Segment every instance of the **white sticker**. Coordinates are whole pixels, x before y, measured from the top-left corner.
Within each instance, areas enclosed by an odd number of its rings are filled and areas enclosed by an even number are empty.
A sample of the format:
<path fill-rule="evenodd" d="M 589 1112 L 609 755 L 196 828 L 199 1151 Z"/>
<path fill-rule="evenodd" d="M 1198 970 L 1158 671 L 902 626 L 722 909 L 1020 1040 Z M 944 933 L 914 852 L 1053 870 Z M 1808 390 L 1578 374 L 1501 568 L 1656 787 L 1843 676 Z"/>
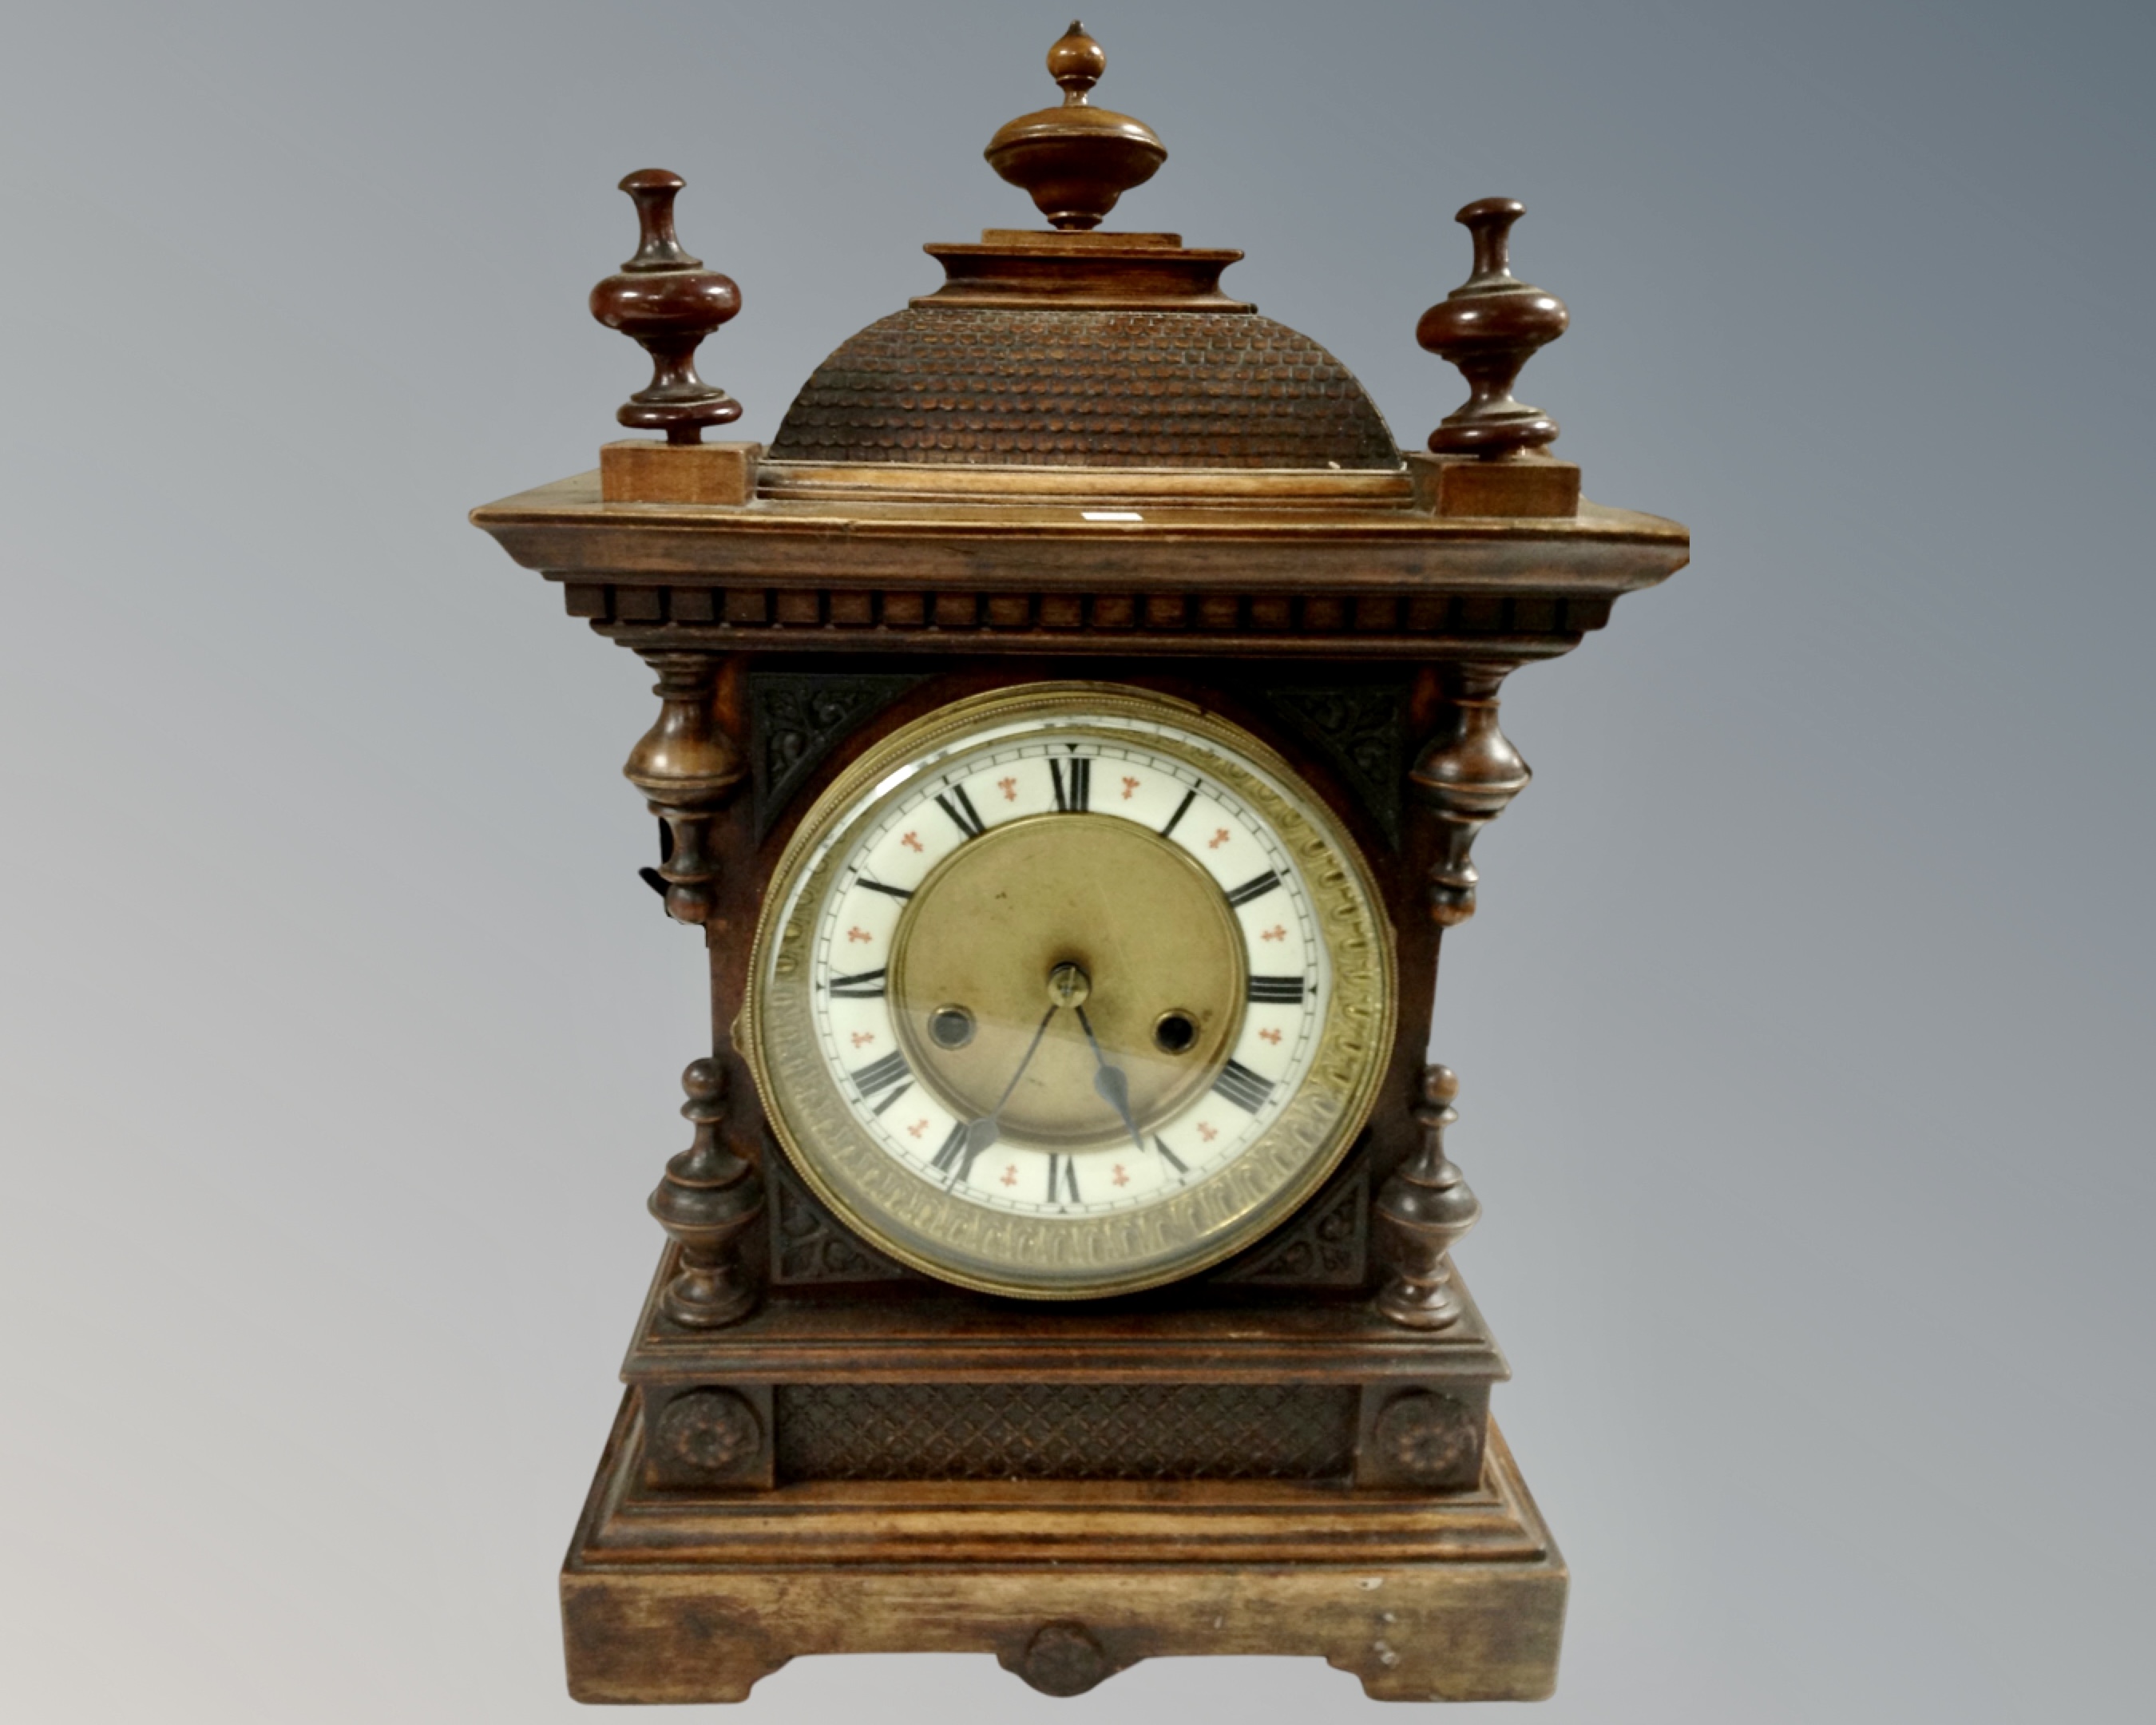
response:
<path fill-rule="evenodd" d="M 1082 518 L 1090 521 L 1140 521 L 1144 519 L 1141 512 L 1127 511 L 1082 511 Z"/>

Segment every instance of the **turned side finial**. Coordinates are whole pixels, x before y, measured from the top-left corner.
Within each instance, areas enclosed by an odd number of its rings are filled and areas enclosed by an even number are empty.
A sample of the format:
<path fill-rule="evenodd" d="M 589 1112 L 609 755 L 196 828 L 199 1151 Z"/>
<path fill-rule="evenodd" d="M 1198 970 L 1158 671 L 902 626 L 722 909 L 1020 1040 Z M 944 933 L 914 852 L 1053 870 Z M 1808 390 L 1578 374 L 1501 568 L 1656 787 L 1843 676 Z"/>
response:
<path fill-rule="evenodd" d="M 1376 1297 L 1377 1308 L 1386 1318 L 1412 1329 L 1440 1329 L 1457 1322 L 1466 1309 L 1453 1281 L 1449 1251 L 1480 1219 L 1481 1206 L 1456 1165 L 1450 1163 L 1444 1144 L 1445 1129 L 1456 1122 L 1457 1077 L 1446 1065 L 1434 1063 L 1421 1069 L 1414 1117 L 1422 1138 L 1419 1147 L 1383 1185 L 1373 1208 L 1379 1257 L 1389 1279 Z"/>
<path fill-rule="evenodd" d="M 1024 115 L 1000 127 L 983 153 L 998 175 L 1027 191 L 1054 228 L 1082 230 L 1096 228 L 1125 192 L 1150 178 L 1166 159 L 1167 151 L 1151 128 L 1134 118 L 1091 105 L 1089 93 L 1105 71 L 1106 56 L 1099 44 L 1075 21 L 1048 52 L 1047 70 L 1064 92 L 1062 105 Z"/>
<path fill-rule="evenodd" d="M 729 277 L 707 270 L 682 247 L 675 231 L 674 203 L 685 182 L 670 170 L 647 169 L 630 173 L 619 183 L 636 207 L 639 227 L 639 249 L 619 270 L 593 288 L 588 302 L 595 320 L 636 340 L 653 359 L 653 380 L 618 409 L 616 418 L 624 426 L 662 429 L 671 444 L 696 444 L 705 428 L 738 419 L 743 409 L 721 388 L 705 382 L 695 370 L 694 356 L 701 342 L 740 310 L 739 289 Z"/>
<path fill-rule="evenodd" d="M 1509 664 L 1465 661 L 1446 668 L 1445 701 L 1440 726 L 1419 750 L 1409 773 L 1409 791 L 1436 819 L 1439 844 L 1430 867 L 1428 901 L 1432 919 L 1443 928 L 1456 926 L 1474 916 L 1480 877 L 1471 855 L 1477 836 L 1532 782 L 1532 769 L 1499 726 L 1499 691 Z"/>
<path fill-rule="evenodd" d="M 1423 315 L 1416 331 L 1418 344 L 1456 366 L 1470 384 L 1471 398 L 1431 432 L 1428 444 L 1432 452 L 1502 458 L 1547 445 L 1558 436 L 1558 423 L 1540 410 L 1518 403 L 1512 393 L 1521 370 L 1538 348 L 1559 337 L 1568 326 L 1568 313 L 1562 300 L 1512 276 L 1509 261 L 1509 231 L 1527 208 L 1517 199 L 1491 198 L 1470 203 L 1454 218 L 1471 231 L 1475 259 L 1469 280 Z"/>
<path fill-rule="evenodd" d="M 664 886 L 668 912 L 680 922 L 707 923 L 715 906 L 718 860 L 712 849 L 711 822 L 749 771 L 740 747 L 728 730 L 717 697 L 720 663 L 711 654 L 657 651 L 644 655 L 659 679 L 653 691 L 661 701 L 660 716 L 633 748 L 622 772 L 646 796 L 648 807 L 665 824 L 668 835 L 664 861 L 654 873 Z"/>
<path fill-rule="evenodd" d="M 714 1057 L 692 1060 L 682 1076 L 685 1101 L 680 1111 L 696 1128 L 691 1145 L 670 1159 L 665 1176 L 649 1199 L 649 1210 L 681 1248 L 676 1273 L 661 1296 L 662 1310 L 673 1322 L 691 1328 L 718 1327 L 737 1321 L 755 1309 L 762 1293 L 740 1251 L 739 1240 L 762 1212 L 764 1189 L 754 1166 L 726 1147 L 722 1134 L 728 1084 L 726 1065 Z"/>

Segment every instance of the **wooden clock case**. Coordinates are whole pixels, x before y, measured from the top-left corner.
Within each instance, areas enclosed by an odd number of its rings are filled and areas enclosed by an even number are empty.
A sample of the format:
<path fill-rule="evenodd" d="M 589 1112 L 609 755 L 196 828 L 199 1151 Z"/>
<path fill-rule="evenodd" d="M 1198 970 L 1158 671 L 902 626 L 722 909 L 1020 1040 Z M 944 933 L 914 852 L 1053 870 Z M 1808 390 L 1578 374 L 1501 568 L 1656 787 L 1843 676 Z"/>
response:
<path fill-rule="evenodd" d="M 794 1655 L 833 1651 L 988 1651 L 1040 1690 L 1073 1694 L 1143 1657 L 1201 1653 L 1319 1654 L 1386 1699 L 1532 1698 L 1553 1685 L 1567 1572 L 1488 1414 L 1506 1363 L 1446 1255 L 1476 1209 L 1445 1149 L 1451 1075 L 1424 1065 L 1441 936 L 1473 911 L 1472 839 L 1528 777 L 1496 723 L 1499 685 L 1518 665 L 1563 655 L 1607 620 L 1614 599 L 1681 566 L 1688 542 L 1675 523 L 1578 501 L 1577 470 L 1527 444 L 1402 456 L 1344 367 L 1219 290 L 1229 253 L 1187 251 L 1173 235 L 989 233 L 978 247 L 932 247 L 950 280 L 834 353 L 803 391 L 772 449 L 695 440 L 732 405 L 677 356 L 701 420 L 624 417 L 675 440 L 609 445 L 602 469 L 480 508 L 474 520 L 563 591 L 568 612 L 654 667 L 662 711 L 625 768 L 660 818 L 667 908 L 705 933 L 711 992 L 711 1044 L 685 1078 L 696 1134 L 651 1199 L 670 1236 L 627 1354 L 625 1394 L 561 1579 L 571 1691 L 588 1702 L 732 1701 Z M 1355 1147 L 1321 1192 L 1253 1250 L 1193 1280 L 1113 1301 L 1029 1301 L 969 1293 L 891 1264 L 817 1203 L 776 1146 L 733 1039 L 760 896 L 783 845 L 824 784 L 891 729 L 965 695 L 1044 679 L 1111 681 L 1183 696 L 1244 725 L 1295 763 L 1354 835 L 1379 881 L 1398 942 L 1399 1034 L 1379 1101 Z M 624 182 L 645 218 L 644 295 L 702 270 L 671 238 L 671 175 Z M 983 413 L 950 382 L 968 367 L 1004 385 Z M 1536 341 L 1516 337 L 1502 389 L 1485 397 L 1526 424 L 1508 386 Z M 691 283 L 704 324 L 723 295 Z"/>

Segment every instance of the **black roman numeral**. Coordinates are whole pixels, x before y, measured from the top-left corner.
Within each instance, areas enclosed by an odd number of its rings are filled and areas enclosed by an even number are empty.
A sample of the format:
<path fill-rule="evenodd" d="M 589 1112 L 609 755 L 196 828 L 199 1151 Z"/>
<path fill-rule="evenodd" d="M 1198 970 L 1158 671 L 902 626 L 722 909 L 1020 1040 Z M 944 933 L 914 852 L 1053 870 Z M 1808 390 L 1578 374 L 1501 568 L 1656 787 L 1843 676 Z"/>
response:
<path fill-rule="evenodd" d="M 967 1122 L 956 1122 L 935 1157 L 933 1165 L 938 1172 L 948 1173 L 956 1168 L 963 1173 L 969 1172 L 971 1158 L 964 1155 L 970 1132 Z"/>
<path fill-rule="evenodd" d="M 913 895 L 911 890 L 863 878 L 857 878 L 857 884 L 865 888 L 902 901 L 909 900 Z"/>
<path fill-rule="evenodd" d="M 1191 805 L 1197 793 L 1194 788 L 1186 793 L 1160 833 L 1164 839 L 1171 834 Z"/>
<path fill-rule="evenodd" d="M 884 998 L 886 993 L 886 969 L 879 968 L 870 972 L 831 977 L 828 985 L 829 993 L 834 999 L 866 999 Z"/>
<path fill-rule="evenodd" d="M 1154 1142 L 1154 1148 L 1165 1162 L 1180 1175 L 1188 1174 L 1188 1167 L 1173 1152 L 1162 1137 L 1156 1136 Z"/>
<path fill-rule="evenodd" d="M 1212 1088 L 1227 1100 L 1254 1114 L 1269 1096 L 1275 1085 L 1231 1058 L 1214 1081 Z"/>
<path fill-rule="evenodd" d="M 865 1101 L 871 1100 L 877 1092 L 889 1091 L 880 1101 L 875 1102 L 872 1111 L 880 1115 L 911 1086 L 911 1070 L 902 1053 L 894 1051 L 850 1075 Z"/>
<path fill-rule="evenodd" d="M 1047 773 L 1056 786 L 1056 807 L 1067 815 L 1081 815 L 1093 806 L 1093 763 L 1084 757 L 1071 757 L 1069 762 L 1050 758 Z M 1070 768 L 1070 779 L 1062 773 L 1065 767 Z"/>
<path fill-rule="evenodd" d="M 965 839 L 978 837 L 984 830 L 984 825 L 963 787 L 953 785 L 945 793 L 937 793 L 934 800 L 960 829 Z"/>
<path fill-rule="evenodd" d="M 1050 762 L 1056 809 L 1062 812 L 1086 812 L 1090 808 L 1090 782 L 1091 762 L 1089 758 L 1074 757 L 1068 762 L 1067 788 L 1065 764 L 1051 757 Z"/>
<path fill-rule="evenodd" d="M 1075 1158 L 1051 1153 L 1048 1178 L 1047 1199 L 1051 1203 L 1060 1201 L 1059 1187 L 1067 1191 L 1067 1202 L 1073 1204 L 1081 1202 L 1075 1171 Z"/>
<path fill-rule="evenodd" d="M 1276 870 L 1270 870 L 1227 892 L 1228 901 L 1231 906 L 1240 906 L 1267 894 L 1281 885 L 1281 878 Z"/>
<path fill-rule="evenodd" d="M 1249 978 L 1247 999 L 1253 1004 L 1301 1004 L 1305 998 L 1306 981 L 1302 976 L 1253 975 Z"/>
<path fill-rule="evenodd" d="M 935 1157 L 933 1164 L 937 1171 L 951 1174 L 954 1181 L 970 1178 L 972 1168 L 982 1153 L 997 1140 L 997 1126 L 993 1117 L 967 1122 L 962 1121 L 954 1124 Z"/>

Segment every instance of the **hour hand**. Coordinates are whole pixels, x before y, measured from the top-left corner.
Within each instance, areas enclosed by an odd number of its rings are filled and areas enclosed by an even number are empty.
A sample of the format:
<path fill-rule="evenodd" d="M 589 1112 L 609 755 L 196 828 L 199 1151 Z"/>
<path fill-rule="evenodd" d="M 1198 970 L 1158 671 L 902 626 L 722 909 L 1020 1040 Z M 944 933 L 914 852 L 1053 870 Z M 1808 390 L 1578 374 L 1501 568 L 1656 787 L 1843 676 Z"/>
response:
<path fill-rule="evenodd" d="M 1127 1074 L 1121 1068 L 1104 1063 L 1096 1070 L 1095 1083 L 1096 1091 L 1113 1106 L 1140 1149 L 1144 1149 L 1144 1142 L 1137 1127 L 1129 1103 L 1129 1085 Z"/>
<path fill-rule="evenodd" d="M 1143 1137 L 1137 1125 L 1130 1106 L 1128 1076 L 1122 1069 L 1108 1062 L 1082 1006 L 1077 1009 L 1078 1018 L 1097 1063 L 1094 1083 L 1096 1092 L 1112 1106 L 1140 1150 L 1145 1147 Z"/>

